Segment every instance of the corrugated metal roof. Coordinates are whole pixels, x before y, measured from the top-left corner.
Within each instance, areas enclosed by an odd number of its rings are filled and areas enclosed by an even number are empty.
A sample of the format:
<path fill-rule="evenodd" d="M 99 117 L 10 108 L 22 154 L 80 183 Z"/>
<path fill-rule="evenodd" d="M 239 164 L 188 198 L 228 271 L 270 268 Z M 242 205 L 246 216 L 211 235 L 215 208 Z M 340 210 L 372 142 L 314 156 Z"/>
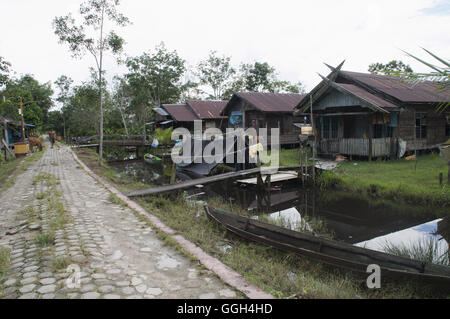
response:
<path fill-rule="evenodd" d="M 378 75 L 363 73 L 344 71 L 340 71 L 346 76 L 357 80 L 380 91 L 389 95 L 403 102 L 433 102 L 431 103 L 440 102 L 446 102 L 450 101 L 450 91 L 444 92 L 439 90 L 439 85 L 434 82 L 421 82 L 414 84 L 403 81 L 398 77 L 394 76 Z"/>
<path fill-rule="evenodd" d="M 0 117 L 0 123 L 4 124 L 6 120 L 7 123 L 8 121 L 8 124 L 17 125 L 21 125 L 21 122 L 19 121 L 12 120 L 8 118 L 1 116 Z M 0 132 L 2 129 L 3 128 L 0 128 Z"/>
<path fill-rule="evenodd" d="M 336 85 L 337 85 L 341 87 L 355 95 L 367 101 L 372 104 L 376 105 L 383 108 L 387 107 L 388 108 L 393 108 L 398 107 L 398 106 L 380 97 L 373 94 L 372 94 L 364 89 L 355 85 L 351 84 L 336 83 Z"/>
<path fill-rule="evenodd" d="M 220 119 L 225 117 L 220 115 L 221 113 L 229 101 L 206 101 L 192 100 L 188 100 L 186 103 L 190 106 L 196 115 L 201 119 Z"/>
<path fill-rule="evenodd" d="M 271 93 L 244 92 L 239 92 L 241 93 L 236 93 L 236 96 L 240 97 L 247 101 L 255 107 L 260 110 L 264 112 L 293 112 L 295 107 L 297 106 L 304 96 L 305 95 L 299 94 L 293 94 Z"/>
<path fill-rule="evenodd" d="M 165 104 L 167 105 L 162 105 L 162 106 L 170 115 L 173 119 L 179 122 L 191 122 L 199 119 L 193 112 L 186 104 Z"/>
<path fill-rule="evenodd" d="M 153 108 L 153 112 L 154 111 L 160 115 L 163 116 L 168 116 L 169 114 L 162 108 Z"/>

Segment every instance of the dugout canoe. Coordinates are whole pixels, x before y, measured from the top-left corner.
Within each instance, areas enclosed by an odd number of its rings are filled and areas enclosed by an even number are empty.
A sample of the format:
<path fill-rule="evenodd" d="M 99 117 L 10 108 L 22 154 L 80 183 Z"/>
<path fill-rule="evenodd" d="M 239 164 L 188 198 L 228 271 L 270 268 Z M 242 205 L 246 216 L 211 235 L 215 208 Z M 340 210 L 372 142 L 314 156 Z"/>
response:
<path fill-rule="evenodd" d="M 330 265 L 368 275 L 367 270 L 369 265 L 377 264 L 381 268 L 381 278 L 387 277 L 402 280 L 412 280 L 444 287 L 450 290 L 450 267 L 410 259 L 368 249 L 341 242 L 319 237 L 312 234 L 295 231 L 231 213 L 220 209 L 205 206 L 205 210 L 208 217 L 223 225 L 230 231 L 241 237 L 285 251 L 314 259 Z"/>
<path fill-rule="evenodd" d="M 154 155 L 148 153 L 144 155 L 144 161 L 149 164 L 156 164 L 161 162 L 162 160 L 162 159 Z"/>

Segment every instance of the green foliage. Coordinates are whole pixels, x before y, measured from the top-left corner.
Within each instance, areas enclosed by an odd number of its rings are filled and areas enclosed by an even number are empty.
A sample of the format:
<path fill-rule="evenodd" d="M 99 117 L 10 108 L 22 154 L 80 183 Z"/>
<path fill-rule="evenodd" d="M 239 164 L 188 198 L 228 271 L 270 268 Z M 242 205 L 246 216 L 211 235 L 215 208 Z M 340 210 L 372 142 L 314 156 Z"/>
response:
<path fill-rule="evenodd" d="M 435 60 L 442 65 L 436 65 L 419 58 L 409 53 L 405 52 L 406 54 L 425 65 L 432 69 L 434 71 L 427 73 L 399 74 L 405 77 L 410 81 L 416 83 L 422 81 L 430 81 L 438 83 L 439 85 L 438 93 L 444 92 L 445 93 L 450 90 L 450 61 L 439 57 L 430 51 L 423 48 L 424 51 L 428 54 Z M 447 99 L 438 104 L 437 109 L 440 112 L 444 112 L 450 107 L 450 103 L 447 96 Z"/>
<path fill-rule="evenodd" d="M 397 60 L 393 60 L 386 64 L 378 63 L 374 63 L 369 66 L 369 70 L 368 71 L 373 74 L 391 75 L 395 75 L 399 73 L 408 73 L 408 74 L 413 72 L 412 68 L 401 61 Z"/>
<path fill-rule="evenodd" d="M 382 198 L 423 204 L 433 206 L 448 207 L 450 204 L 450 187 L 445 183 L 441 187 L 438 179 L 439 173 L 446 173 L 448 169 L 447 164 L 444 159 L 437 154 L 419 156 L 417 162 L 403 159 L 373 162 L 361 161 L 345 162 L 341 163 L 335 173 L 329 173 L 333 175 L 332 179 L 338 178 L 340 180 L 332 182 L 337 186 L 351 191 L 369 195 L 373 198 Z"/>
<path fill-rule="evenodd" d="M 65 256 L 61 257 L 55 257 L 52 262 L 51 267 L 53 272 L 54 271 L 65 270 L 71 263 L 71 261 L 69 257 Z"/>
<path fill-rule="evenodd" d="M 227 90 L 224 95 L 225 97 L 230 98 L 233 92 L 244 91 L 274 93 L 304 93 L 304 88 L 301 82 L 291 83 L 288 81 L 283 81 L 278 79 L 278 75 L 275 68 L 271 66 L 266 62 L 256 62 L 252 64 L 241 64 L 239 72 L 231 86 L 231 89 Z"/>
<path fill-rule="evenodd" d="M 163 42 L 160 45 L 156 46 L 155 50 L 148 53 L 144 53 L 140 56 L 127 58 L 125 63 L 129 71 L 126 75 L 127 80 L 133 93 L 133 99 L 130 106 L 136 108 L 143 107 L 148 107 L 150 102 L 150 104 L 159 106 L 165 104 L 173 103 L 178 101 L 183 90 L 183 86 L 181 82 L 182 76 L 186 70 L 185 61 L 180 57 L 176 51 L 169 51 L 165 46 Z"/>
<path fill-rule="evenodd" d="M 103 52 L 110 51 L 117 53 L 122 50 L 123 40 L 112 31 L 109 34 L 104 40 L 104 33 L 101 34 L 99 38 L 90 37 L 89 29 L 94 31 L 102 29 L 107 20 L 120 26 L 125 26 L 130 23 L 129 19 L 117 11 L 119 0 L 89 0 L 81 4 L 80 9 L 80 13 L 83 18 L 83 22 L 78 24 L 71 14 L 65 16 L 57 17 L 53 20 L 54 33 L 58 36 L 60 42 L 68 44 L 73 57 L 82 57 L 87 51 L 94 56 L 99 70 L 101 69 L 99 63 L 99 57 Z"/>
<path fill-rule="evenodd" d="M 216 51 L 211 51 L 208 58 L 198 64 L 196 74 L 199 78 L 201 85 L 206 85 L 212 89 L 213 93 L 209 95 L 209 98 L 217 100 L 224 99 L 224 95 L 226 91 L 232 88 L 233 77 L 236 73 L 236 71 L 232 66 L 230 62 L 231 57 L 226 56 L 218 57 Z"/>
<path fill-rule="evenodd" d="M 385 242 L 383 246 L 384 251 L 391 254 L 425 262 L 433 263 L 443 265 L 450 266 L 450 253 L 447 248 L 447 251 L 442 251 L 440 243 L 438 238 L 433 237 L 428 237 L 430 238 L 425 238 L 418 242 L 411 245 L 404 244 L 396 245 L 389 242 Z"/>
<path fill-rule="evenodd" d="M 0 87 L 1 87 L 6 84 L 9 80 L 9 75 L 11 64 L 10 62 L 4 60 L 4 58 L 0 56 Z"/>
<path fill-rule="evenodd" d="M 56 101 L 60 103 L 62 107 L 64 106 L 70 95 L 70 86 L 72 85 L 73 81 L 70 77 L 68 77 L 65 75 L 61 75 L 54 83 L 56 86 L 58 90 L 58 94 L 56 100 Z"/>
<path fill-rule="evenodd" d="M 4 247 L 0 247 L 0 282 L 3 282 L 3 279 L 7 276 L 10 265 L 11 258 L 10 255 L 10 250 Z M 2 289 L 3 287 L 0 283 L 0 297 L 2 297 Z"/>
<path fill-rule="evenodd" d="M 63 113 L 60 111 L 51 111 L 48 116 L 48 120 L 47 127 L 48 130 L 53 129 L 56 133 L 58 135 L 62 136 L 64 131 L 64 122 Z"/>
<path fill-rule="evenodd" d="M 40 247 L 48 247 L 53 245 L 55 240 L 55 234 L 52 232 L 48 232 L 50 233 L 40 233 L 36 235 L 34 239 L 37 246 L 38 245 Z"/>
<path fill-rule="evenodd" d="M 0 114 L 11 119 L 18 121 L 20 120 L 20 116 L 18 112 L 20 100 L 26 105 L 23 108 L 25 122 L 39 126 L 47 123 L 48 119 L 48 111 L 53 105 L 52 97 L 53 93 L 50 83 L 41 84 L 30 75 L 25 75 L 17 79 L 9 80 L 0 94 L 6 97 L 6 102 L 0 101 Z"/>
<path fill-rule="evenodd" d="M 158 141 L 160 145 L 168 145 L 172 142 L 171 138 L 173 130 L 173 128 L 169 128 L 165 130 L 158 128 L 155 131 L 155 136 L 154 136 Z"/>

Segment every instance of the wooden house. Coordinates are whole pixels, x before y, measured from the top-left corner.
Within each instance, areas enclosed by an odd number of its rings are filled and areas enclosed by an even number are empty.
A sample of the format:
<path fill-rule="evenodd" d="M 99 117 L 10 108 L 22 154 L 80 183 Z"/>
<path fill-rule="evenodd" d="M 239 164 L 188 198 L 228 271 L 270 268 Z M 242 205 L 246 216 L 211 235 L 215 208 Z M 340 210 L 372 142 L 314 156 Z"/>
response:
<path fill-rule="evenodd" d="M 156 120 L 158 125 L 173 125 L 173 127 L 184 127 L 191 131 L 194 129 L 194 121 L 202 121 L 202 129 L 205 130 L 209 128 L 221 128 L 222 122 L 227 120 L 227 117 L 221 114 L 228 101 L 209 101 L 189 100 L 184 104 L 165 104 L 160 108 L 156 108 L 153 110 L 157 113 Z"/>
<path fill-rule="evenodd" d="M 223 120 L 224 122 L 228 117 L 221 115 L 228 102 L 229 101 L 213 101 L 187 100 L 186 104 L 194 113 L 197 117 L 199 119 L 203 121 L 203 129 L 214 128 L 221 128 Z"/>
<path fill-rule="evenodd" d="M 222 113 L 229 118 L 226 127 L 241 127 L 246 129 L 252 127 L 256 129 L 267 128 L 269 136 L 271 128 L 280 128 L 280 145 L 295 144 L 299 142 L 300 128 L 294 126 L 294 109 L 305 96 L 301 94 L 292 94 L 260 93 L 252 92 L 250 93 L 235 93 L 226 106 Z"/>
<path fill-rule="evenodd" d="M 193 131 L 194 127 L 194 121 L 199 120 L 198 118 L 186 104 L 166 104 L 162 105 L 162 109 L 168 114 L 162 123 L 172 123 L 173 127 L 175 128 L 179 127 L 183 127 L 189 130 L 189 131 Z M 158 123 L 161 124 L 161 122 Z"/>
<path fill-rule="evenodd" d="M 352 156 L 375 157 L 394 157 L 401 156 L 406 152 L 436 148 L 441 143 L 447 140 L 450 132 L 449 128 L 448 115 L 437 112 L 437 107 L 440 103 L 450 101 L 450 92 L 443 92 L 435 82 L 421 82 L 415 85 L 399 78 L 400 77 L 341 71 L 342 64 L 336 68 L 328 67 L 333 71 L 326 77 L 322 77 L 322 81 L 297 104 L 295 114 L 301 116 L 310 114 L 310 106 L 312 105 L 315 133 L 317 137 L 317 150 L 319 154 L 334 155 L 339 154 Z"/>

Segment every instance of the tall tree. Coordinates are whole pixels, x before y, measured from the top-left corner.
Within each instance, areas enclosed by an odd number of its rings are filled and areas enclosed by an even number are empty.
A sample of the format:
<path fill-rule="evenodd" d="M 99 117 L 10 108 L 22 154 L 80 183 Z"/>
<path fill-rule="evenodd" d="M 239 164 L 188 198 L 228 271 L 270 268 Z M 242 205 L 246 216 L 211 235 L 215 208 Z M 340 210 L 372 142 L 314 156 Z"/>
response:
<path fill-rule="evenodd" d="M 413 71 L 411 67 L 401 61 L 397 60 L 392 60 L 386 64 L 380 63 L 374 63 L 370 65 L 368 71 L 373 74 L 390 75 L 394 75 L 402 73 L 413 73 Z"/>
<path fill-rule="evenodd" d="M 66 137 L 66 124 L 64 110 L 65 110 L 65 106 L 67 102 L 70 95 L 70 91 L 73 80 L 65 75 L 61 75 L 54 83 L 55 84 L 58 91 L 58 94 L 56 100 L 61 106 L 61 110 L 59 115 L 55 113 L 56 114 L 51 114 L 53 115 L 52 120 L 58 119 L 58 118 L 62 120 L 63 124 L 63 136 Z M 49 124 L 53 124 L 53 123 L 49 120 Z"/>
<path fill-rule="evenodd" d="M 279 79 L 275 68 L 271 66 L 266 62 L 262 63 L 257 61 L 253 64 L 241 64 L 239 72 L 231 85 L 230 89 L 226 91 L 224 95 L 228 98 L 232 97 L 232 92 L 243 91 L 270 93 L 304 93 L 304 88 L 301 82 L 293 83 Z"/>
<path fill-rule="evenodd" d="M 197 67 L 197 75 L 199 78 L 201 85 L 205 85 L 212 89 L 212 94 L 209 94 L 209 98 L 216 99 L 214 100 L 224 99 L 225 92 L 231 88 L 233 81 L 233 77 L 236 71 L 231 65 L 230 61 L 231 57 L 224 56 L 218 57 L 216 51 L 211 51 L 208 58 L 204 61 L 200 62 Z"/>
<path fill-rule="evenodd" d="M 17 79 L 9 79 L 0 95 L 5 96 L 6 100 L 0 107 L 0 112 L 4 115 L 13 119 L 19 120 L 20 118 L 17 111 L 19 100 L 27 104 L 23 111 L 24 113 L 24 118 L 26 122 L 40 126 L 47 123 L 48 119 L 48 111 L 53 105 L 52 95 L 54 94 L 50 83 L 41 84 L 31 75 L 26 74 Z"/>
<path fill-rule="evenodd" d="M 179 102 L 181 94 L 189 87 L 190 83 L 182 83 L 183 74 L 186 72 L 185 62 L 176 51 L 168 51 L 164 43 L 160 43 L 154 50 L 137 57 L 131 57 L 126 59 L 125 63 L 129 71 L 125 77 L 132 93 L 131 108 L 132 108 L 141 128 L 149 118 L 151 107 L 166 104 Z"/>
<path fill-rule="evenodd" d="M 0 56 L 0 87 L 1 87 L 6 84 L 9 80 L 9 76 L 11 64 L 7 61 L 5 61 L 3 57 Z"/>
<path fill-rule="evenodd" d="M 114 81 L 113 96 L 112 96 L 114 108 L 118 110 L 120 114 L 126 135 L 129 135 L 127 124 L 126 113 L 131 101 L 130 90 L 124 78 L 119 77 L 115 76 Z"/>
<path fill-rule="evenodd" d="M 73 80 L 69 77 L 65 75 L 61 75 L 54 83 L 55 84 L 58 91 L 58 95 L 57 96 L 56 101 L 60 103 L 62 107 L 63 107 L 67 100 L 69 98 L 71 85 L 73 84 Z"/>
<path fill-rule="evenodd" d="M 241 68 L 245 78 L 245 89 L 249 91 L 256 92 L 263 92 L 267 91 L 269 92 L 273 91 L 273 84 L 276 80 L 276 75 L 275 68 L 270 66 L 267 62 L 262 63 L 258 62 L 253 63 L 255 64 L 244 64 Z"/>
<path fill-rule="evenodd" d="M 97 83 L 95 82 L 89 82 L 73 87 L 72 93 L 69 97 L 64 107 L 64 111 L 66 118 L 66 130 L 70 131 L 69 135 L 76 136 L 90 136 L 99 134 L 99 113 L 96 111 L 99 98 Z"/>
<path fill-rule="evenodd" d="M 68 44 L 73 57 L 83 57 L 87 51 L 95 58 L 99 81 L 99 86 L 98 90 L 99 94 L 100 122 L 99 132 L 100 138 L 99 145 L 99 165 L 102 165 L 103 145 L 103 101 L 102 90 L 103 64 L 103 57 L 108 50 L 114 54 L 118 54 L 122 51 L 124 40 L 120 37 L 112 30 L 108 33 L 105 29 L 105 23 L 108 21 L 119 26 L 125 26 L 130 23 L 129 19 L 122 14 L 118 12 L 117 8 L 120 4 L 120 0 L 88 0 L 81 4 L 79 12 L 83 19 L 83 23 L 77 24 L 71 14 L 64 16 L 55 18 L 53 22 L 55 33 L 59 38 L 60 42 Z M 90 32 L 97 33 L 97 37 L 90 37 Z"/>
<path fill-rule="evenodd" d="M 186 70 L 185 61 L 180 57 L 176 51 L 169 51 L 165 46 L 163 42 L 155 48 L 154 52 L 144 53 L 141 56 L 129 58 L 125 61 L 129 71 L 126 77 L 130 83 L 140 81 L 149 88 L 149 102 L 154 105 L 159 106 L 164 103 L 171 103 L 177 101 L 183 88 L 181 81 L 183 75 Z"/>

